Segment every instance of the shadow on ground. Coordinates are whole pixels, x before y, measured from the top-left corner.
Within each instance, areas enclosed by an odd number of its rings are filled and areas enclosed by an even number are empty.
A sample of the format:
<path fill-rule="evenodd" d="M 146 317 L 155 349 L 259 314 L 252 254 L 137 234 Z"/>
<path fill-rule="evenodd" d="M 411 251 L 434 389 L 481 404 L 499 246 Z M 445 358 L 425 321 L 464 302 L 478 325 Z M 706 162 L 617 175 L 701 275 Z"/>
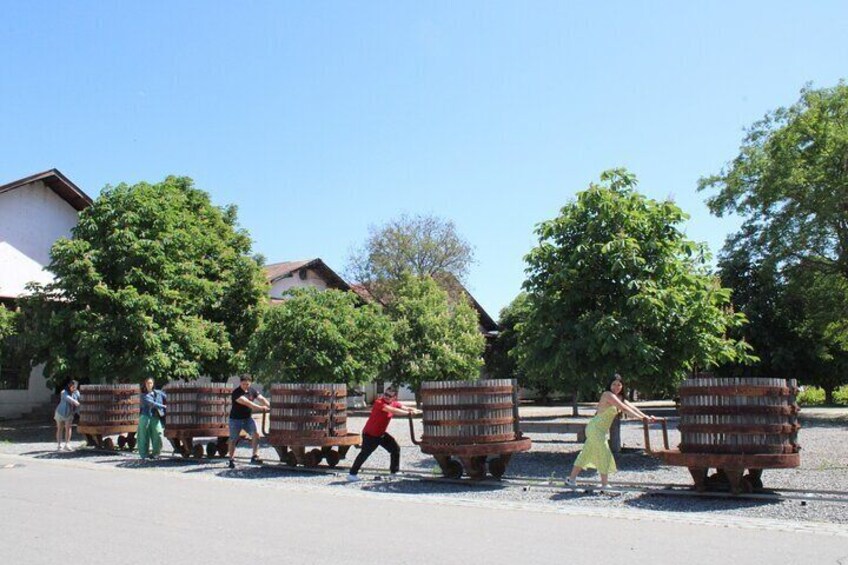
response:
<path fill-rule="evenodd" d="M 568 489 L 556 493 L 549 497 L 549 500 L 554 501 L 571 501 L 584 500 L 588 499 L 593 500 L 600 496 L 614 498 L 621 496 L 621 493 L 609 492 L 603 492 L 599 490 L 594 490 L 587 488 L 580 488 L 582 489 L 572 490 Z"/>
<path fill-rule="evenodd" d="M 454 494 L 464 492 L 494 492 L 502 490 L 505 486 L 493 484 L 466 484 L 453 482 L 423 481 L 416 479 L 368 480 L 366 476 L 362 482 L 361 490 L 370 492 L 400 494 L 427 494 L 431 495 L 448 494 Z"/>
<path fill-rule="evenodd" d="M 249 480 L 283 478 L 287 477 L 298 478 L 316 478 L 324 476 L 324 474 L 266 465 L 237 464 L 235 469 L 213 467 L 207 467 L 206 469 L 213 472 L 221 478 Z"/>
<path fill-rule="evenodd" d="M 16 421 L 0 422 L 0 441 L 4 441 L 18 443 L 55 442 L 56 434 L 56 430 L 55 425 L 40 423 Z M 72 437 L 72 441 L 79 439 L 79 435 L 75 433 Z"/>
<path fill-rule="evenodd" d="M 625 502 L 626 506 L 647 510 L 685 513 L 736 510 L 764 507 L 781 504 L 781 501 L 722 498 L 699 497 L 693 498 L 646 493 Z"/>
<path fill-rule="evenodd" d="M 149 459 L 142 459 L 138 456 L 114 465 L 119 468 L 134 469 L 176 468 L 185 467 L 196 467 L 205 462 L 191 459 L 165 457 L 153 460 Z"/>
<path fill-rule="evenodd" d="M 31 456 L 37 459 L 52 459 L 63 460 L 86 459 L 102 458 L 112 456 L 111 453 L 99 451 L 83 449 L 77 449 L 69 452 L 63 452 L 52 450 L 38 450 L 21 453 L 21 455 L 27 456 Z M 115 461 L 110 459 L 109 462 Z"/>

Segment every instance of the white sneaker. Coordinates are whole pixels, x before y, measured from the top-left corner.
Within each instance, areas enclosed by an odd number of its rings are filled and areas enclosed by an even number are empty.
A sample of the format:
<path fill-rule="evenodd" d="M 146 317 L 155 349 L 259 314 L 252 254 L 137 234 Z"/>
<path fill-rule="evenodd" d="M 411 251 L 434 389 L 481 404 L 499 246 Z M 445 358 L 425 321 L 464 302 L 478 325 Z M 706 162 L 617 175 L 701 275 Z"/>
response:
<path fill-rule="evenodd" d="M 348 474 L 347 479 L 346 477 L 347 482 L 352 483 L 358 482 L 362 480 L 357 476 L 358 475 Z"/>
<path fill-rule="evenodd" d="M 63 449 L 64 451 L 69 452 L 73 451 L 73 448 L 69 446 L 71 445 L 66 444 Z"/>
<path fill-rule="evenodd" d="M 564 483 L 565 481 L 565 485 L 572 488 L 576 488 L 577 486 L 576 480 L 571 478 L 572 477 L 566 477 Z"/>
<path fill-rule="evenodd" d="M 63 451 L 63 449 L 60 443 L 59 445 L 57 445 L 56 451 Z"/>

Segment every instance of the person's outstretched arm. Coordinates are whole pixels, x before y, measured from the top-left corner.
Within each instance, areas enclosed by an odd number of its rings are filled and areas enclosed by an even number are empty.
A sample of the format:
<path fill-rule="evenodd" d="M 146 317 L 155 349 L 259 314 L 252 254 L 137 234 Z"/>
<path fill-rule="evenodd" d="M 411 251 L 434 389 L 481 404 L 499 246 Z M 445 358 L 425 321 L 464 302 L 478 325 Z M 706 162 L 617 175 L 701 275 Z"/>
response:
<path fill-rule="evenodd" d="M 656 421 L 657 417 L 647 415 L 630 402 L 626 400 L 622 400 L 622 403 L 633 410 L 639 418 L 643 419 L 647 419 L 651 421 Z"/>
<path fill-rule="evenodd" d="M 263 411 L 267 410 L 266 406 L 253 402 L 246 397 L 244 394 L 235 401 L 240 404 L 248 407 L 252 409 L 252 410 Z"/>
<path fill-rule="evenodd" d="M 422 412 L 414 408 L 410 408 L 402 407 L 400 408 L 385 404 L 382 409 L 386 412 L 395 415 L 410 415 L 419 414 Z"/>
<path fill-rule="evenodd" d="M 646 415 L 625 401 L 621 400 L 618 396 L 608 391 L 603 393 L 603 397 L 606 398 L 609 403 L 615 406 L 620 410 L 627 413 L 640 420 L 650 420 L 653 418 Z"/>

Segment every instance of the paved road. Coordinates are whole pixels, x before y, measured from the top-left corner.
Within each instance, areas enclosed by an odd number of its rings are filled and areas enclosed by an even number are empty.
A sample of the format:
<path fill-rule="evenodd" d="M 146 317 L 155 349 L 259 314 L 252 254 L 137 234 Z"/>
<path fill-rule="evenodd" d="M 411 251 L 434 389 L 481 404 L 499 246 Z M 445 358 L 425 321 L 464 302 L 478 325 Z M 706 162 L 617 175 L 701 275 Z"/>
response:
<path fill-rule="evenodd" d="M 605 563 L 740 563 L 826 563 L 848 565 L 848 540 L 845 536 L 651 521 L 633 518 L 584 516 L 444 502 L 412 502 L 396 496 L 348 491 L 345 486 L 315 489 L 270 485 L 266 482 L 159 472 L 155 469 L 120 469 L 79 460 L 37 459 L 0 455 L 0 545 L 3 565 L 84 563 L 88 565 L 286 563 L 374 564 L 379 563 L 441 564 L 478 562 L 487 565 L 502 563 L 600 564 Z"/>

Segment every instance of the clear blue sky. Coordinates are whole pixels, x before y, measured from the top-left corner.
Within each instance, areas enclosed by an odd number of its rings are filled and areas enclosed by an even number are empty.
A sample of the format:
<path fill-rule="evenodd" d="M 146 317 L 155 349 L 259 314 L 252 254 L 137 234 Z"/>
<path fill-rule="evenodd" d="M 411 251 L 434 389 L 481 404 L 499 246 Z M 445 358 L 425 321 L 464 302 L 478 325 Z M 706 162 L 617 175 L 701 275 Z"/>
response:
<path fill-rule="evenodd" d="M 625 165 L 639 176 L 642 190 L 654 198 L 672 197 L 692 216 L 687 233 L 717 251 L 738 221 L 711 217 L 695 189 L 698 177 L 715 172 L 735 155 L 745 127 L 775 107 L 793 103 L 805 82 L 827 87 L 848 75 L 848 2 L 603 2 L 365 2 L 0 2 L 0 184 L 56 166 L 94 197 L 105 184 L 159 180 L 169 174 L 189 175 L 220 204 L 237 203 L 241 221 L 269 261 L 322 257 L 333 269 L 343 270 L 350 248 L 365 239 L 368 227 L 405 212 L 426 212 L 452 219 L 477 251 L 469 288 L 494 317 L 516 295 L 523 280 L 523 255 L 534 245 L 533 225 L 554 216 L 563 204 L 607 168 Z"/>

